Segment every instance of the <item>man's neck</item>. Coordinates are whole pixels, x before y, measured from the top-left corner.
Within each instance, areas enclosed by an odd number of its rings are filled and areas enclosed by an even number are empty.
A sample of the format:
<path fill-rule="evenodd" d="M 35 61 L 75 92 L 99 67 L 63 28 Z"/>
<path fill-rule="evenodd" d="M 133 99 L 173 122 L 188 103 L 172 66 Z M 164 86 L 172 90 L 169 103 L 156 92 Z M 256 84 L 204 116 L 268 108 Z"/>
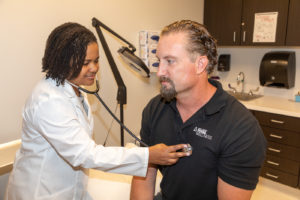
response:
<path fill-rule="evenodd" d="M 212 85 L 207 81 L 203 82 L 205 83 L 200 84 L 200 86 L 192 90 L 187 93 L 177 95 L 176 98 L 177 99 L 176 104 L 178 110 L 181 116 L 183 122 L 187 121 L 190 117 L 206 104 L 212 97 L 216 91 L 216 87 Z"/>

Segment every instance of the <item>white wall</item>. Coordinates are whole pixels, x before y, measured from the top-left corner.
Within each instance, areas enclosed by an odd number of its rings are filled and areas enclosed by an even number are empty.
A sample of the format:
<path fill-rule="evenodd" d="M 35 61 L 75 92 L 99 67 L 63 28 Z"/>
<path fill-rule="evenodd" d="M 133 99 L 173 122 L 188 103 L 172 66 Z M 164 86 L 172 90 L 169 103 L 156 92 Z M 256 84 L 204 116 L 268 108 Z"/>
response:
<path fill-rule="evenodd" d="M 39 79 L 43 76 L 41 72 L 41 62 L 47 37 L 56 26 L 68 21 L 78 22 L 89 28 L 95 32 L 91 24 L 92 17 L 96 17 L 133 44 L 138 48 L 138 31 L 143 30 L 159 30 L 164 26 L 176 20 L 187 18 L 202 22 L 203 0 L 150 0 L 88 0 L 84 1 L 78 0 L 29 0 L 25 1 L 17 0 L 0 0 L 0 65 L 1 69 L 0 78 L 0 89 L 1 93 L 0 108 L 0 119 L 1 123 L 0 130 L 0 143 L 6 142 L 20 138 L 21 120 L 22 107 L 26 98 Z M 157 93 L 155 76 L 148 80 L 143 80 L 130 71 L 120 60 L 116 52 L 122 44 L 109 34 L 105 33 L 106 38 L 127 87 L 128 102 L 124 109 L 125 115 L 125 122 L 135 133 L 139 132 L 142 109 L 151 97 Z M 100 63 L 101 95 L 111 108 L 115 111 L 116 103 L 116 85 L 105 56 L 101 48 Z M 90 98 L 96 111 L 95 130 L 97 142 L 102 143 L 107 130 L 111 123 L 111 119 L 102 106 L 98 105 L 94 98 Z M 119 126 L 114 122 L 109 140 L 109 144 L 115 145 L 119 144 Z"/>
<path fill-rule="evenodd" d="M 112 0 L 29 0 L 25 1 L 19 0 L 0 0 L 0 89 L 1 93 L 0 104 L 0 144 L 20 138 L 22 108 L 26 98 L 34 86 L 43 76 L 41 72 L 41 62 L 47 37 L 56 26 L 68 21 L 78 22 L 95 32 L 91 24 L 91 18 L 96 17 L 138 48 L 138 31 L 143 30 L 159 30 L 164 26 L 176 20 L 183 19 L 190 19 L 202 22 L 203 0 Z M 157 80 L 154 76 L 147 80 L 140 78 L 121 62 L 116 52 L 123 44 L 104 31 L 106 38 L 127 88 L 128 99 L 124 111 L 126 124 L 134 133 L 139 133 L 142 109 L 152 96 L 158 93 Z M 115 82 L 103 51 L 101 48 L 100 55 L 100 81 L 101 87 L 100 94 L 109 107 L 115 110 L 117 89 Z M 111 118 L 104 109 L 92 96 L 90 100 L 95 111 L 95 141 L 102 144 L 111 122 Z M 107 145 L 120 145 L 119 137 L 120 129 L 115 121 Z M 2 200 L 8 177 L 8 174 L 0 176 L 0 200 Z M 125 141 L 133 141 L 127 135 Z"/>
<path fill-rule="evenodd" d="M 20 138 L 21 120 L 22 107 L 26 98 L 36 83 L 43 76 L 41 72 L 41 62 L 46 40 L 50 32 L 57 26 L 68 21 L 79 22 L 95 32 L 91 24 L 92 17 L 96 17 L 129 41 L 138 47 L 138 31 L 143 30 L 159 30 L 167 24 L 180 19 L 191 19 L 203 22 L 203 0 L 166 0 L 162 1 L 156 0 L 149 1 L 145 0 L 89 0 L 85 1 L 75 0 L 54 1 L 48 0 L 41 1 L 37 0 L 20 1 L 16 0 L 0 0 L 0 24 L 1 28 L 0 39 L 0 58 L 1 62 L 0 85 L 1 96 L 0 111 L 0 143 L 6 142 Z M 130 70 L 119 58 L 116 53 L 122 43 L 115 38 L 105 32 L 105 36 L 127 87 L 128 100 L 124 110 L 125 114 L 125 123 L 135 133 L 139 132 L 142 108 L 158 91 L 157 81 L 154 74 L 148 81 L 139 77 Z M 237 74 L 242 70 L 246 75 L 246 89 L 259 86 L 258 75 L 259 65 L 263 54 L 275 48 L 254 48 L 236 48 L 219 48 L 219 54 L 226 53 L 231 53 L 231 71 L 223 73 L 217 73 L 225 84 L 224 89 L 229 81 L 234 84 Z M 113 111 L 116 107 L 116 85 L 105 56 L 101 48 L 100 55 L 100 77 L 101 89 L 100 94 Z M 95 138 L 98 143 L 102 143 L 109 128 L 112 120 L 105 110 L 92 96 L 90 100 L 95 111 Z M 292 89 L 261 88 L 260 92 L 266 95 L 284 96 L 290 99 L 300 88 L 300 74 L 299 65 L 297 61 L 296 76 L 296 86 Z M 119 145 L 119 125 L 114 121 L 108 141 L 108 145 Z M 300 53 L 300 48 L 277 48 L 277 50 L 295 50 L 297 59 Z M 126 136 L 126 141 L 131 141 L 130 137 Z M 115 113 L 119 116 L 119 110 Z"/>

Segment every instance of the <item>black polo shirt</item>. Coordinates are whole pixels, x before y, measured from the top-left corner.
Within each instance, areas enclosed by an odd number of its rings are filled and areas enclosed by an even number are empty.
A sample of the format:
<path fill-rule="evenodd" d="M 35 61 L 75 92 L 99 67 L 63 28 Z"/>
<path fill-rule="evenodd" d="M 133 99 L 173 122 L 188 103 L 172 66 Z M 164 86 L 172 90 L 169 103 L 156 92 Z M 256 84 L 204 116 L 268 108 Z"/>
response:
<path fill-rule="evenodd" d="M 143 141 L 150 145 L 161 143 L 172 145 L 182 143 L 189 143 L 193 148 L 193 152 L 191 156 L 182 158 L 175 164 L 171 166 L 160 166 L 159 168 L 163 176 L 161 184 L 162 194 L 165 200 L 181 200 L 185 199 L 190 200 L 200 200 L 206 199 L 211 200 L 218 199 L 217 194 L 217 182 L 219 177 L 224 181 L 234 186 L 245 189 L 251 190 L 255 188 L 258 181 L 259 172 L 265 157 L 266 142 L 262 131 L 257 121 L 251 113 L 240 103 L 234 98 L 226 93 L 219 82 L 210 80 L 210 83 L 218 88 L 212 98 L 190 118 L 184 124 L 176 107 L 176 100 L 166 103 L 159 95 L 153 98 L 145 108 L 143 112 L 141 135 Z"/>

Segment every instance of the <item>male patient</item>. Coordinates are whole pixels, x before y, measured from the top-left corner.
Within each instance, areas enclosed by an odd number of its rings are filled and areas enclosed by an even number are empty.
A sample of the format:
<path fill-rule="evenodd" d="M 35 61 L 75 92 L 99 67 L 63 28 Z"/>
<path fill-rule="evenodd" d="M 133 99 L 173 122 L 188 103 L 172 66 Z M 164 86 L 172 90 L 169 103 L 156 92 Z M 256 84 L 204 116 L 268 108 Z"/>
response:
<path fill-rule="evenodd" d="M 157 50 L 157 55 L 160 64 L 157 72 L 161 85 L 161 94 L 153 98 L 144 109 L 142 121 L 141 136 L 143 141 L 150 145 L 161 143 L 169 145 L 187 143 L 192 146 L 192 156 L 181 158 L 176 164 L 169 166 L 149 165 L 146 178 L 134 177 L 132 181 L 131 200 L 150 200 L 154 199 L 173 200 L 213 200 L 217 199 L 224 200 L 249 200 L 256 186 L 261 167 L 265 157 L 266 142 L 258 122 L 246 108 L 234 98 L 226 93 L 219 82 L 207 78 L 212 71 L 217 60 L 216 42 L 203 25 L 193 21 L 183 20 L 167 25 L 162 31 Z M 154 192 L 156 177 L 158 168 L 162 174 L 161 192 L 154 198 Z"/>

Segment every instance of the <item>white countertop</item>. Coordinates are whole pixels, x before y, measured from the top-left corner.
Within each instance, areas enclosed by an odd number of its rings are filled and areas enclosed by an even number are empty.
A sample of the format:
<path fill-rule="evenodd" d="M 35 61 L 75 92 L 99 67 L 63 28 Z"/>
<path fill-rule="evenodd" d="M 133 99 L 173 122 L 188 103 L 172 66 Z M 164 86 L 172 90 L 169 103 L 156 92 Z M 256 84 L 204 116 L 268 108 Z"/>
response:
<path fill-rule="evenodd" d="M 284 98 L 269 96 L 265 96 L 249 101 L 239 101 L 249 109 L 252 110 L 262 111 L 277 114 L 285 115 L 289 116 L 298 117 L 300 118 L 300 102 L 295 102 L 295 101 Z"/>
<path fill-rule="evenodd" d="M 20 147 L 21 143 L 21 140 L 16 140 L 4 144 L 0 144 L 0 176 L 11 171 L 13 164 L 16 152 Z"/>

